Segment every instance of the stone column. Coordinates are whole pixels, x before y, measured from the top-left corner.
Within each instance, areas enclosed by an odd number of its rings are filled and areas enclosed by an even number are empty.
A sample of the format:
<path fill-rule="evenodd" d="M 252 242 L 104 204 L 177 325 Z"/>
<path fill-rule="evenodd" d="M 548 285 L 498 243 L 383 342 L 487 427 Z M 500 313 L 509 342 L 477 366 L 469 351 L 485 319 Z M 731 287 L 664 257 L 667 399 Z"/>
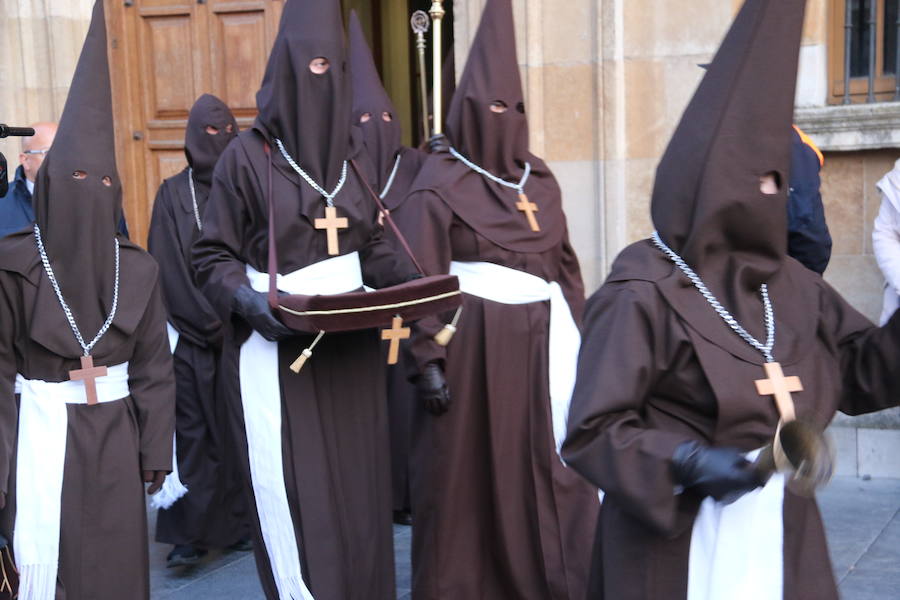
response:
<path fill-rule="evenodd" d="M 20 126 L 43 120 L 59 120 L 71 80 L 90 21 L 93 0 L 2 0 L 3 17 L 0 21 L 0 82 L 0 122 Z M 10 162 L 11 175 L 18 160 L 19 140 L 0 140 L 0 149 Z"/>

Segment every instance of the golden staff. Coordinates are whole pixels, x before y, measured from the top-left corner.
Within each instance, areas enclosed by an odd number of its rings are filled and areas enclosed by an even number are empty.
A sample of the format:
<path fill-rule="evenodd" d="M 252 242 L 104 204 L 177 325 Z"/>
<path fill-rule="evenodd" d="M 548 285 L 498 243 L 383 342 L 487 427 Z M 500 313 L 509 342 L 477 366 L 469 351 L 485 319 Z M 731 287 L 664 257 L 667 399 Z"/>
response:
<path fill-rule="evenodd" d="M 434 0 L 429 12 L 433 21 L 433 90 L 434 112 L 433 110 L 434 135 L 443 134 L 442 119 L 442 25 L 442 21 L 445 15 L 443 4 L 443 0 Z"/>
<path fill-rule="evenodd" d="M 421 10 L 416 10 L 411 17 L 411 27 L 416 36 L 416 46 L 417 50 L 421 100 L 422 108 L 423 131 L 424 139 L 429 138 L 429 119 L 427 81 L 426 54 L 427 41 L 425 36 L 430 26 L 430 20 L 428 14 Z"/>

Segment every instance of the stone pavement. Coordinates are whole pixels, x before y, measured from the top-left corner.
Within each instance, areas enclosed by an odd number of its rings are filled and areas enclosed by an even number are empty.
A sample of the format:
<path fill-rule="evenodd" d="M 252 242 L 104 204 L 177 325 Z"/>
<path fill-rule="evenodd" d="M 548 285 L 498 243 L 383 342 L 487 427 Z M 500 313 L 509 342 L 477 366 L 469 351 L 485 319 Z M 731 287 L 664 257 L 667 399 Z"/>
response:
<path fill-rule="evenodd" d="M 888 479 L 869 480 L 844 477 L 835 480 L 820 496 L 820 503 L 829 538 L 835 573 L 840 585 L 842 600 L 886 600 L 900 598 L 900 480 Z M 188 569 L 165 569 L 165 558 L 168 547 L 152 543 L 150 549 L 152 600 L 263 600 L 252 555 L 243 553 L 212 553 L 198 566 Z M 395 533 L 398 573 L 398 600 L 409 600 L 410 570 L 408 559 L 410 546 L 410 532 L 408 528 L 396 527 Z M 155 524 L 151 514 L 151 533 Z"/>

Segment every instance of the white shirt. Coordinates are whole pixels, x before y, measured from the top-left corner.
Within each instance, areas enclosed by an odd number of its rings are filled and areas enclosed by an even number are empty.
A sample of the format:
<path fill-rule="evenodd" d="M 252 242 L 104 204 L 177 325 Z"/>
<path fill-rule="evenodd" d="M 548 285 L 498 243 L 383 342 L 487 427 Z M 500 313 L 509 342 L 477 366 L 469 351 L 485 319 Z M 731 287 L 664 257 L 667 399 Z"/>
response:
<path fill-rule="evenodd" d="M 35 186 L 35 182 L 28 180 L 26 177 L 26 181 L 25 181 L 28 192 L 33 195 Z"/>
<path fill-rule="evenodd" d="M 882 324 L 886 322 L 900 305 L 900 171 L 896 168 L 878 183 L 878 188 L 881 193 L 882 201 L 880 210 L 874 224 L 873 235 L 873 250 L 878 264 L 886 280 L 885 287 L 884 304 L 881 320 Z"/>

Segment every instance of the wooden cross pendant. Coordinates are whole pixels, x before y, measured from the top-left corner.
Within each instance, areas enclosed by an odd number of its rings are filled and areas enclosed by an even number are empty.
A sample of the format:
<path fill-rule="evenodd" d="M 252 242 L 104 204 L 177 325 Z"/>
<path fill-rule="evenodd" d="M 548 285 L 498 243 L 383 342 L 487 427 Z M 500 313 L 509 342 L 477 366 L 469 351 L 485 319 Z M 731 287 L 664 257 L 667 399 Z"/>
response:
<path fill-rule="evenodd" d="M 326 230 L 327 234 L 327 249 L 329 256 L 336 256 L 340 254 L 338 236 L 338 230 L 349 228 L 349 220 L 346 218 L 338 218 L 337 213 L 337 208 L 333 206 L 327 206 L 325 210 L 325 218 L 320 218 L 316 219 L 314 225 L 317 230 Z"/>
<path fill-rule="evenodd" d="M 536 203 L 530 202 L 527 196 L 523 191 L 519 195 L 519 201 L 516 205 L 517 209 L 525 214 L 531 228 L 532 232 L 540 232 L 540 227 L 534 213 L 539 211 L 538 207 Z"/>
<path fill-rule="evenodd" d="M 399 361 L 400 340 L 409 339 L 411 335 L 411 329 L 407 327 L 403 327 L 403 319 L 397 315 L 393 320 L 391 329 L 382 331 L 382 340 L 386 341 L 390 340 L 390 344 L 388 358 L 388 365 L 396 365 Z"/>
<path fill-rule="evenodd" d="M 70 371 L 69 373 L 71 381 L 82 381 L 84 382 L 87 399 L 87 404 L 92 406 L 98 404 L 98 400 L 96 382 L 96 378 L 107 376 L 108 372 L 105 366 L 94 367 L 92 356 L 81 356 L 81 369 Z"/>
<path fill-rule="evenodd" d="M 794 403 L 791 394 L 804 391 L 800 377 L 785 377 L 780 363 L 772 362 L 764 365 L 768 379 L 756 380 L 756 387 L 760 396 L 774 396 L 780 414 L 783 421 L 787 422 L 795 420 L 796 416 Z"/>

